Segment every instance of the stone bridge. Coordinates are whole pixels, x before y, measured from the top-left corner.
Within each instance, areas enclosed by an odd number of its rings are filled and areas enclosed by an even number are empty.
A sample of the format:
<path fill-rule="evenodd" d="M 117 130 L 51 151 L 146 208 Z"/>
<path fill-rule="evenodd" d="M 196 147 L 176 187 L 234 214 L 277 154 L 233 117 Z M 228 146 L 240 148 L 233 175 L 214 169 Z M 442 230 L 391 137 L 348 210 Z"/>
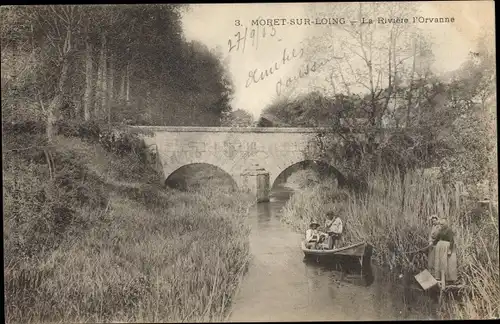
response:
<path fill-rule="evenodd" d="M 159 165 L 163 174 L 162 182 L 167 181 L 170 175 L 183 166 L 198 163 L 210 164 L 217 167 L 224 171 L 232 177 L 239 189 L 255 193 L 259 202 L 268 200 L 268 194 L 278 176 L 288 168 L 305 161 L 318 161 L 322 155 L 322 134 L 332 132 L 332 129 L 316 128 L 273 128 L 261 127 L 241 128 L 219 127 L 182 127 L 160 126 L 135 126 L 131 128 L 146 130 L 154 134 L 150 136 L 144 136 L 145 143 L 151 147 L 156 147 Z"/>

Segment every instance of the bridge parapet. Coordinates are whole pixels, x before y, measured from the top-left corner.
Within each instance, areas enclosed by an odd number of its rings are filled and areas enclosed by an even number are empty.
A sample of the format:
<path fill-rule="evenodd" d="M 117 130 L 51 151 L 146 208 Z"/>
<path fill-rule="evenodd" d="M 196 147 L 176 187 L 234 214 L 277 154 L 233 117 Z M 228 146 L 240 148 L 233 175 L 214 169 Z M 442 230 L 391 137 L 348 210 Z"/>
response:
<path fill-rule="evenodd" d="M 256 193 L 263 192 L 269 192 L 269 188 L 256 188 L 256 186 L 272 186 L 277 178 L 284 170 L 293 165 L 305 161 L 321 161 L 324 151 L 324 143 L 321 134 L 335 133 L 333 128 L 294 128 L 260 127 L 193 127 L 171 126 L 134 126 L 130 128 L 144 133 L 144 141 L 148 146 L 156 147 L 159 159 L 158 166 L 163 172 L 162 182 L 166 181 L 170 175 L 183 166 L 191 164 L 209 164 L 220 168 L 232 177 L 240 189 Z M 256 165 L 260 165 L 258 174 L 249 174 L 247 170 L 251 169 Z M 339 136 L 332 138 L 341 144 L 343 139 Z M 268 174 L 268 180 L 263 180 L 262 174 Z M 259 197 L 263 202 L 266 198 Z M 258 183 L 249 183 L 256 180 Z"/>
<path fill-rule="evenodd" d="M 319 128 L 298 128 L 292 127 L 288 128 L 274 127 L 198 127 L 176 126 L 130 126 L 130 128 L 150 131 L 155 132 L 188 132 L 221 133 L 335 133 L 334 129 L 325 127 Z"/>

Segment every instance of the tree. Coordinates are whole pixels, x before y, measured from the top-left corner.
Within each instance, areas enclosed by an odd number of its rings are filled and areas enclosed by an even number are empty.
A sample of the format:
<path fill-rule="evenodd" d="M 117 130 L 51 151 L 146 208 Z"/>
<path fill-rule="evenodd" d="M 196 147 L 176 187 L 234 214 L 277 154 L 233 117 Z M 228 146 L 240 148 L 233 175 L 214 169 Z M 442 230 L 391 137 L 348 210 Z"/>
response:
<path fill-rule="evenodd" d="M 435 97 L 444 90 L 433 76 L 430 69 L 433 58 L 430 42 L 423 32 L 411 24 L 393 24 L 361 23 L 375 17 L 410 17 L 418 11 L 415 4 L 399 3 L 353 3 L 334 5 L 329 4 L 310 6 L 313 15 L 349 17 L 358 22 L 338 25 L 318 37 L 311 37 L 306 43 L 304 55 L 306 62 L 326 62 L 318 73 L 318 77 L 311 81 L 315 94 L 301 95 L 297 93 L 306 87 L 299 87 L 287 94 L 296 98 L 283 98 L 265 111 L 298 126 L 330 126 L 334 132 L 333 136 L 343 138 L 344 147 L 357 153 L 353 155 L 358 171 L 367 171 L 381 164 L 395 164 L 403 169 L 424 161 L 422 155 L 427 143 L 423 128 L 418 131 L 414 130 L 425 107 L 434 106 Z M 395 139 L 385 135 L 387 127 L 394 129 L 403 129 L 395 146 Z M 330 156 L 342 154 L 343 150 L 337 146 L 330 148 Z M 363 134 L 366 140 L 360 141 L 358 134 Z"/>
<path fill-rule="evenodd" d="M 407 116 L 405 123 L 397 122 L 398 127 L 408 125 L 410 113 L 418 106 L 418 100 L 415 100 L 415 81 L 429 76 L 433 58 L 430 49 L 430 43 L 422 32 L 411 24 L 393 24 L 361 23 L 371 17 L 402 17 L 414 15 L 417 8 L 415 4 L 404 3 L 352 3 L 352 4 L 313 6 L 314 13 L 326 14 L 335 12 L 335 16 L 351 17 L 358 22 L 340 25 L 320 37 L 312 38 L 307 42 L 305 56 L 307 61 L 321 61 L 335 53 L 336 59 L 331 60 L 324 66 L 322 75 L 324 81 L 315 83 L 317 88 L 327 95 L 343 94 L 347 96 L 360 93 L 363 100 L 361 108 L 366 111 L 369 124 L 373 127 L 380 128 L 392 120 L 391 112 L 404 105 Z M 405 93 L 401 93 L 401 88 L 405 88 Z"/>
<path fill-rule="evenodd" d="M 71 6 L 46 6 L 42 7 L 33 7 L 11 8 L 1 13 L 10 17 L 9 22 L 10 31 L 3 34 L 2 45 L 7 45 L 5 50 L 16 52 L 22 55 L 31 52 L 29 61 L 22 73 L 16 77 L 14 88 L 22 87 L 22 93 L 18 92 L 14 95 L 26 95 L 30 93 L 39 102 L 39 108 L 43 113 L 46 123 L 47 141 L 51 142 L 53 134 L 53 125 L 60 117 L 61 111 L 68 99 L 68 82 L 71 66 L 75 57 L 75 35 L 78 31 L 78 24 L 80 17 L 78 8 Z M 23 79 L 25 73 L 33 75 L 32 80 Z"/>
<path fill-rule="evenodd" d="M 246 111 L 241 109 L 237 109 L 239 110 L 232 111 L 228 113 L 224 117 L 222 122 L 222 126 L 237 127 L 249 127 L 253 125 L 254 121 L 254 119 L 252 115 Z"/>
<path fill-rule="evenodd" d="M 464 183 L 470 195 L 483 200 L 487 196 L 494 197 L 497 193 L 498 170 L 497 159 L 496 127 L 496 114 L 491 113 L 492 107 L 496 107 L 496 93 L 495 84 L 496 76 L 494 56 L 494 40 L 490 33 L 485 33 L 479 38 L 476 51 L 470 53 L 469 58 L 463 65 L 450 76 L 451 80 L 447 86 L 449 97 L 449 109 L 453 114 L 450 119 L 449 134 L 446 138 L 453 151 L 441 160 L 441 171 L 447 181 L 453 183 L 459 181 Z M 484 182 L 488 183 L 485 188 L 481 188 Z"/>
<path fill-rule="evenodd" d="M 83 101 L 84 116 L 84 120 L 88 121 L 91 117 L 91 113 L 93 110 L 93 45 L 91 41 L 89 33 L 90 27 L 90 22 L 87 16 L 84 23 L 84 31 L 85 53 L 85 89 Z"/>
<path fill-rule="evenodd" d="M 47 136 L 51 140 L 54 122 L 61 119 L 105 120 L 109 123 L 132 119 L 136 123 L 163 125 L 219 125 L 223 114 L 231 110 L 230 102 L 234 91 L 227 69 L 218 54 L 212 52 L 205 46 L 196 42 L 186 42 L 183 37 L 180 15 L 185 6 L 178 5 L 125 6 L 60 6 L 10 7 L 2 8 L 2 96 L 3 114 L 17 119 L 20 114 L 28 118 L 43 119 L 47 126 Z"/>

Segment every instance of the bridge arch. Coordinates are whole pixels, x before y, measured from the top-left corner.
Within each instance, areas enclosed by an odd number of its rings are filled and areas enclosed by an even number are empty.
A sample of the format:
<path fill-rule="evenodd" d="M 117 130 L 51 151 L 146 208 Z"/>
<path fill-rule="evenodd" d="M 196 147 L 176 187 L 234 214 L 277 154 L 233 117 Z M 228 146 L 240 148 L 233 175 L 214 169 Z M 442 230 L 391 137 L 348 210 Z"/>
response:
<path fill-rule="evenodd" d="M 164 182 L 164 186 L 182 188 L 190 184 L 186 182 L 186 178 L 193 177 L 195 182 L 197 180 L 215 180 L 219 179 L 221 185 L 230 184 L 234 190 L 239 187 L 237 180 L 226 170 L 222 167 L 212 163 L 204 162 L 195 162 L 191 163 L 187 163 L 170 169 L 171 170 Z"/>
<path fill-rule="evenodd" d="M 270 190 L 274 189 L 277 184 L 283 182 L 283 183 L 294 173 L 300 170 L 308 169 L 312 169 L 320 172 L 321 173 L 332 175 L 337 179 L 339 186 L 343 186 L 347 184 L 347 178 L 336 168 L 330 164 L 320 160 L 312 159 L 304 159 L 293 163 L 281 170 L 273 177 L 272 176 L 270 183 L 271 185 Z"/>
<path fill-rule="evenodd" d="M 226 127 L 181 127 L 159 126 L 131 126 L 134 130 L 140 133 L 146 145 L 155 147 L 156 159 L 155 166 L 161 173 L 161 183 L 171 179 L 173 173 L 183 166 L 198 163 L 209 164 L 219 168 L 232 177 L 239 189 L 258 195 L 257 189 L 263 184 L 261 176 L 263 172 L 269 172 L 269 181 L 264 181 L 270 185 L 274 185 L 277 178 L 286 170 L 295 164 L 310 160 L 321 165 L 322 151 L 317 139 L 318 134 L 329 133 L 335 133 L 332 128 L 285 128 L 263 127 L 234 128 Z M 340 185 L 344 178 L 330 162 L 332 173 L 336 174 Z M 341 146 L 343 142 L 341 138 L 331 137 Z"/>

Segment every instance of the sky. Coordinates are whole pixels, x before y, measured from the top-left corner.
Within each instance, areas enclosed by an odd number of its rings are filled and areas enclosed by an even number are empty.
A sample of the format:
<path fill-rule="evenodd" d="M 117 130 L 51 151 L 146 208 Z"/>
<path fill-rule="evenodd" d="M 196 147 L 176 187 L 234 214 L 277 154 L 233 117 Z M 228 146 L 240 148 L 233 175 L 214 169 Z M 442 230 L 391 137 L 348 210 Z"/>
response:
<path fill-rule="evenodd" d="M 235 87 L 234 99 L 232 103 L 233 109 L 243 109 L 258 117 L 263 109 L 279 97 L 279 93 L 283 93 L 284 85 L 289 77 L 301 76 L 306 62 L 300 57 L 303 40 L 337 32 L 337 26 L 316 24 L 306 25 L 291 25 L 292 19 L 307 18 L 313 20 L 325 18 L 343 18 L 348 22 L 354 19 L 351 14 L 345 13 L 346 4 L 338 3 L 269 3 L 267 4 L 193 4 L 182 20 L 185 37 L 189 40 L 195 40 L 204 43 L 208 48 L 220 51 L 227 65 Z M 469 51 L 474 51 L 476 47 L 476 40 L 482 29 L 494 30 L 494 1 L 431 1 L 418 3 L 418 11 L 412 11 L 402 17 L 409 19 L 409 26 L 421 28 L 432 40 L 433 44 L 432 48 L 435 59 L 433 70 L 439 74 L 457 69 L 467 59 Z M 454 23 L 411 23 L 414 16 L 454 18 Z M 318 71 L 298 80 L 305 91 L 310 91 L 310 86 L 320 74 L 323 81 L 325 77 Z M 267 26 L 252 26 L 252 19 L 277 19 L 278 23 L 285 21 L 287 25 Z M 379 13 L 371 12 L 363 13 L 363 17 L 377 21 L 377 17 L 394 18 L 383 10 Z M 333 54 L 339 56 L 346 54 L 337 45 Z M 260 72 L 266 70 L 268 75 L 259 80 Z M 375 28 L 387 28 L 390 24 L 377 24 Z M 257 77 L 251 78 L 251 72 L 257 70 Z M 238 31 L 241 39 L 238 45 Z M 305 48 L 310 51 L 310 47 Z"/>

